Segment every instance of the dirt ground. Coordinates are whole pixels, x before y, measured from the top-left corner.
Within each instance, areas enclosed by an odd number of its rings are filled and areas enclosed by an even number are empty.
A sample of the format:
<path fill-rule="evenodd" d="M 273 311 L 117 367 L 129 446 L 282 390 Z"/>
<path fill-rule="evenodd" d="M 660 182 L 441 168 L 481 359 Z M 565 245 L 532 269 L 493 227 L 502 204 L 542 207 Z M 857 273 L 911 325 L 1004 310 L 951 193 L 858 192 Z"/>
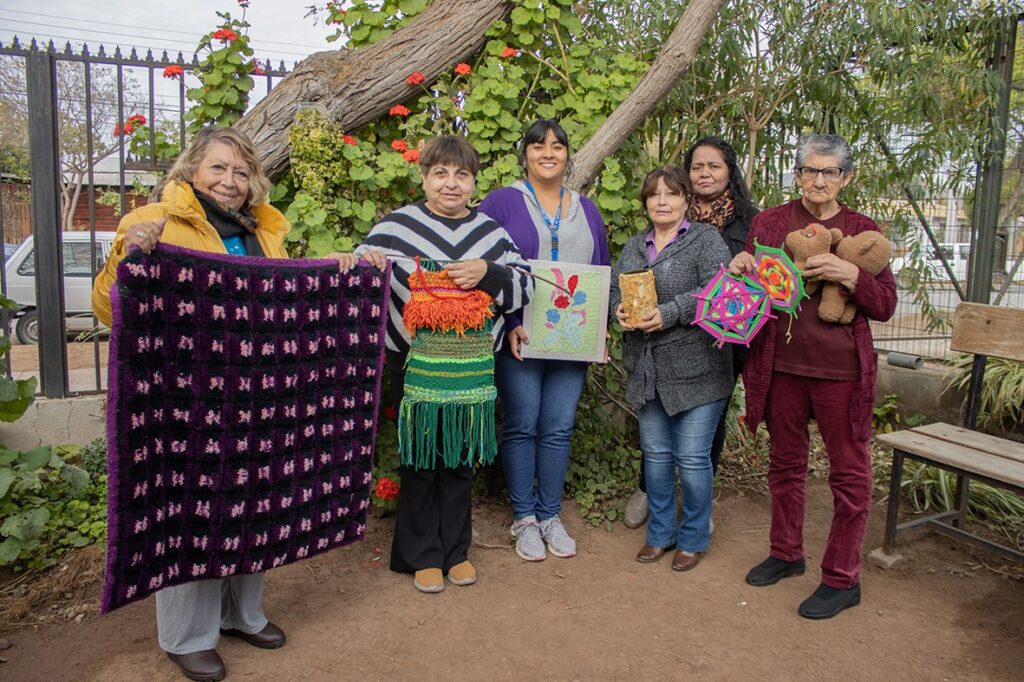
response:
<path fill-rule="evenodd" d="M 865 565 L 862 581 L 864 602 L 830 621 L 811 622 L 796 615 L 797 604 L 814 590 L 832 506 L 827 486 L 818 480 L 810 485 L 806 529 L 808 573 L 767 588 L 749 588 L 742 578 L 767 552 L 768 497 L 724 490 L 715 507 L 716 532 L 708 555 L 692 573 L 673 573 L 668 558 L 656 565 L 641 565 L 633 559 L 645 536 L 618 523 L 610 530 L 585 528 L 574 506 L 562 514 L 579 545 L 578 557 L 530 564 L 518 559 L 508 544 L 508 509 L 491 501 L 477 506 L 474 516 L 475 541 L 471 556 L 481 574 L 477 584 L 427 596 L 414 590 L 411 578 L 386 569 L 392 518 L 373 519 L 366 541 L 268 573 L 264 602 L 267 615 L 288 632 L 288 646 L 276 651 L 257 650 L 237 640 L 222 640 L 219 649 L 227 664 L 229 680 L 480 679 L 666 679 L 1020 680 L 1024 669 L 1024 593 L 1021 582 L 1001 574 L 997 560 L 932 535 L 902 546 L 903 564 L 888 571 Z M 8 627 L 1 636 L 13 646 L 0 654 L 0 680 L 143 680 L 157 682 L 184 679 L 157 648 L 152 598 L 103 617 L 94 612 L 100 584 L 82 585 L 68 601 L 87 600 L 90 613 L 78 622 Z M 865 550 L 879 546 L 884 510 L 876 504 Z"/>

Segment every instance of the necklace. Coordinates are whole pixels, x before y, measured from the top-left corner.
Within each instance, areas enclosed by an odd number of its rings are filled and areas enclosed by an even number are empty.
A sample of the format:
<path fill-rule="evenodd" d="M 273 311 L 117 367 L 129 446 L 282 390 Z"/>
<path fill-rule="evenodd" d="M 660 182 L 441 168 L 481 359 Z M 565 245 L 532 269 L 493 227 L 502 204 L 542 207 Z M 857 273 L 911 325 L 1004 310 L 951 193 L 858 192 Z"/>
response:
<path fill-rule="evenodd" d="M 559 202 L 557 210 L 553 220 L 547 213 L 541 204 L 537 195 L 530 181 L 526 179 L 525 184 L 536 202 L 541 214 L 543 220 L 550 233 L 551 239 L 551 261 L 558 261 L 559 249 L 558 233 L 560 225 L 565 190 L 564 186 L 560 188 Z"/>

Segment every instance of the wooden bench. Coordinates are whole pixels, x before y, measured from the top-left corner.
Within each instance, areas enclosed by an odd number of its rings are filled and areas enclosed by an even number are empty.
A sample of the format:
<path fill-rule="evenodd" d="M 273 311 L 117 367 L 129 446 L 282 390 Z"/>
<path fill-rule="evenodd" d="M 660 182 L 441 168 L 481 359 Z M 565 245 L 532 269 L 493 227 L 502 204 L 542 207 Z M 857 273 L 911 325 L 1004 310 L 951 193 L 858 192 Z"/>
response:
<path fill-rule="evenodd" d="M 987 540 L 965 529 L 970 480 L 978 480 L 1024 494 L 1024 444 L 978 432 L 976 427 L 986 360 L 989 356 L 1024 362 L 1024 310 L 973 303 L 961 303 L 955 311 L 951 350 L 974 353 L 963 427 L 942 423 L 937 423 L 877 436 L 877 440 L 893 448 L 893 460 L 883 549 L 887 553 L 893 553 L 898 532 L 924 525 L 945 535 L 972 543 L 1024 563 L 1024 554 L 1016 547 L 1009 547 Z M 899 523 L 899 510 L 904 460 L 909 458 L 956 473 L 957 481 L 953 510 Z"/>

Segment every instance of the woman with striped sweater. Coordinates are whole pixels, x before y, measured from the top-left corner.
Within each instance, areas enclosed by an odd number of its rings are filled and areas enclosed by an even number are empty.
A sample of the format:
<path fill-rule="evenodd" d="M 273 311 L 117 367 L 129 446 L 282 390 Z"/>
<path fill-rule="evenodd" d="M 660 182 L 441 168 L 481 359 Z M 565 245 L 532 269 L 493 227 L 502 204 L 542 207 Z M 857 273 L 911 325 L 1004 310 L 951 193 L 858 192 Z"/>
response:
<path fill-rule="evenodd" d="M 354 253 L 382 268 L 385 257 L 392 261 L 391 290 L 386 345 L 393 399 L 399 405 L 406 380 L 406 368 L 421 375 L 438 374 L 409 362 L 411 337 L 403 321 L 403 310 L 418 286 L 428 280 L 421 269 L 425 260 L 444 266 L 449 285 L 465 292 L 482 291 L 491 299 L 491 338 L 482 361 L 485 382 L 493 394 L 493 351 L 501 346 L 504 333 L 503 314 L 523 307 L 533 289 L 528 265 L 505 230 L 492 219 L 467 206 L 474 192 L 480 157 L 463 137 L 445 136 L 427 143 L 419 159 L 426 199 L 401 208 L 382 218 Z M 435 443 L 450 449 L 452 442 L 459 441 L 461 453 L 443 452 L 444 462 L 417 454 L 412 462 L 405 455 L 407 444 L 402 444 L 401 486 L 390 567 L 397 572 L 414 572 L 414 587 L 424 592 L 441 592 L 445 573 L 454 585 L 469 585 L 476 581 L 476 570 L 467 558 L 471 539 L 471 484 L 474 447 L 495 447 L 475 429 L 476 442 L 471 442 L 465 418 L 452 419 L 447 415 L 434 421 L 406 423 L 402 434 L 433 451 Z M 452 438 L 452 429 L 465 430 L 465 438 Z M 493 425 L 493 400 L 476 412 L 489 409 Z M 452 343 L 468 343 L 462 335 L 449 338 Z M 424 423 L 436 426 L 434 434 Z"/>

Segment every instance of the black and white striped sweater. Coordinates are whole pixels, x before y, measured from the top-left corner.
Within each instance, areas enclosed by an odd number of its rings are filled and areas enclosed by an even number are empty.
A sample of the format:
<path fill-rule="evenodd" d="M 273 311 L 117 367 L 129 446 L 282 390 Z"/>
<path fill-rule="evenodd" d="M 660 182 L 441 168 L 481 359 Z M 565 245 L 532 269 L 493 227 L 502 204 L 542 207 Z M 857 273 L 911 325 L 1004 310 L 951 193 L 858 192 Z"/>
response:
<path fill-rule="evenodd" d="M 504 333 L 503 314 L 520 309 L 526 304 L 534 288 L 530 276 L 503 266 L 513 266 L 529 272 L 529 266 L 504 228 L 490 218 L 474 209 L 465 218 L 451 219 L 433 214 L 422 201 L 401 208 L 386 216 L 374 226 L 364 242 L 354 252 L 360 255 L 371 249 L 380 251 L 389 256 L 420 256 L 443 264 L 480 258 L 488 262 L 487 272 L 476 287 L 493 296 L 495 310 L 494 325 L 495 350 L 499 349 Z M 392 271 L 386 343 L 388 350 L 405 355 L 409 347 L 409 337 L 402 322 L 402 311 L 409 298 L 409 277 L 415 270 L 415 262 L 408 258 L 391 258 Z"/>

